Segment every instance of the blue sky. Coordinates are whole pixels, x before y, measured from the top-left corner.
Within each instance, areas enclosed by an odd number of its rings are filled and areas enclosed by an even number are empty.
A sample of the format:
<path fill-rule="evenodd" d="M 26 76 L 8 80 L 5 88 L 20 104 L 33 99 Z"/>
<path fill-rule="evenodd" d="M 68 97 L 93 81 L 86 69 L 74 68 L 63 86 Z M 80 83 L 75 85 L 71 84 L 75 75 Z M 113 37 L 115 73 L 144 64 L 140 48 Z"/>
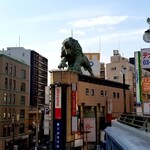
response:
<path fill-rule="evenodd" d="M 56 69 L 60 61 L 60 54 L 62 42 L 64 39 L 71 36 L 71 30 L 73 30 L 73 37 L 78 40 L 81 45 L 83 52 L 101 52 L 101 62 L 109 63 L 110 58 L 113 54 L 113 49 L 118 49 L 121 55 L 128 58 L 134 56 L 134 51 L 138 51 L 142 48 L 150 47 L 150 43 L 145 43 L 142 38 L 144 31 L 150 27 L 146 21 L 149 16 L 149 12 L 150 1 L 148 0 L 87 0 L 18 0 L 0 0 L 0 49 L 4 48 L 11 47 L 19 46 L 19 35 L 20 37 L 20 46 L 28 49 L 32 49 L 36 51 L 48 59 L 49 63 L 49 69 Z"/>

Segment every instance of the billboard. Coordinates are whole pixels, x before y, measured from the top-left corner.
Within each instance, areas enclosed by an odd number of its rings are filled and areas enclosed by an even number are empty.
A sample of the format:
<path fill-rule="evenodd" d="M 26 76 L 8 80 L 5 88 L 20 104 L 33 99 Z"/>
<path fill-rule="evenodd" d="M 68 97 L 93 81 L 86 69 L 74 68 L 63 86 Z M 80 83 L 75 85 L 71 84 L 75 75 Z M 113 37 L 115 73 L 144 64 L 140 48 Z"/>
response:
<path fill-rule="evenodd" d="M 142 61 L 141 65 L 142 63 L 142 68 L 145 69 L 149 69 L 150 67 L 150 48 L 144 48 L 146 49 L 141 49 L 141 63 Z"/>

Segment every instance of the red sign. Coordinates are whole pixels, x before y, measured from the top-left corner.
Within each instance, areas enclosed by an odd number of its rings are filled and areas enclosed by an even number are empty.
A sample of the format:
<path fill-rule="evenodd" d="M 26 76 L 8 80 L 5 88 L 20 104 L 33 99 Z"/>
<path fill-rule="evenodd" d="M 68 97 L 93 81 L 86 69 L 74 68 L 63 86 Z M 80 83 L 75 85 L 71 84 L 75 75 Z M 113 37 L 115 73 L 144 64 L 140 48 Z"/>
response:
<path fill-rule="evenodd" d="M 61 87 L 55 87 L 55 119 L 61 119 Z"/>
<path fill-rule="evenodd" d="M 72 112 L 72 116 L 75 116 L 76 114 L 76 91 L 72 91 L 71 93 L 72 105 L 72 110 L 71 108 Z"/>

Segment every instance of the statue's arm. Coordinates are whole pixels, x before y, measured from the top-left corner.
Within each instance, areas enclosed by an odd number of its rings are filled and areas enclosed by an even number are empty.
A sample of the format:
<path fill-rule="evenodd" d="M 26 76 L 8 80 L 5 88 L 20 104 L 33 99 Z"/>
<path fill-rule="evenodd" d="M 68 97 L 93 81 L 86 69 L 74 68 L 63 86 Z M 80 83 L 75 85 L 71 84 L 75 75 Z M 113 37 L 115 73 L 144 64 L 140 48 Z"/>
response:
<path fill-rule="evenodd" d="M 64 67 L 67 67 L 67 63 L 66 65 L 67 59 L 64 57 L 62 57 L 60 64 L 58 66 L 59 69 L 63 68 L 64 70 Z"/>

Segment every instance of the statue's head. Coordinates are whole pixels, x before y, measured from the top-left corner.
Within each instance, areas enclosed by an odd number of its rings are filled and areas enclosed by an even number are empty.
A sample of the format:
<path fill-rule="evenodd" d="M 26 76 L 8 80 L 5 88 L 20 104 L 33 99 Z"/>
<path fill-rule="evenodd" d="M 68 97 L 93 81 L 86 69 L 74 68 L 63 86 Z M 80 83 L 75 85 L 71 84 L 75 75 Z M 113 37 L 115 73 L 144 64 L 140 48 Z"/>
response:
<path fill-rule="evenodd" d="M 62 46 L 62 50 L 66 52 L 65 53 L 66 55 L 70 55 L 70 54 L 74 56 L 74 54 L 77 55 L 82 53 L 82 49 L 79 43 L 78 42 L 78 41 L 71 37 L 70 37 L 68 38 L 67 38 L 63 41 Z"/>
<path fill-rule="evenodd" d="M 71 37 L 68 38 L 63 41 L 63 43 L 62 43 L 66 50 L 67 49 L 71 49 L 72 48 L 72 44 L 73 38 Z"/>

